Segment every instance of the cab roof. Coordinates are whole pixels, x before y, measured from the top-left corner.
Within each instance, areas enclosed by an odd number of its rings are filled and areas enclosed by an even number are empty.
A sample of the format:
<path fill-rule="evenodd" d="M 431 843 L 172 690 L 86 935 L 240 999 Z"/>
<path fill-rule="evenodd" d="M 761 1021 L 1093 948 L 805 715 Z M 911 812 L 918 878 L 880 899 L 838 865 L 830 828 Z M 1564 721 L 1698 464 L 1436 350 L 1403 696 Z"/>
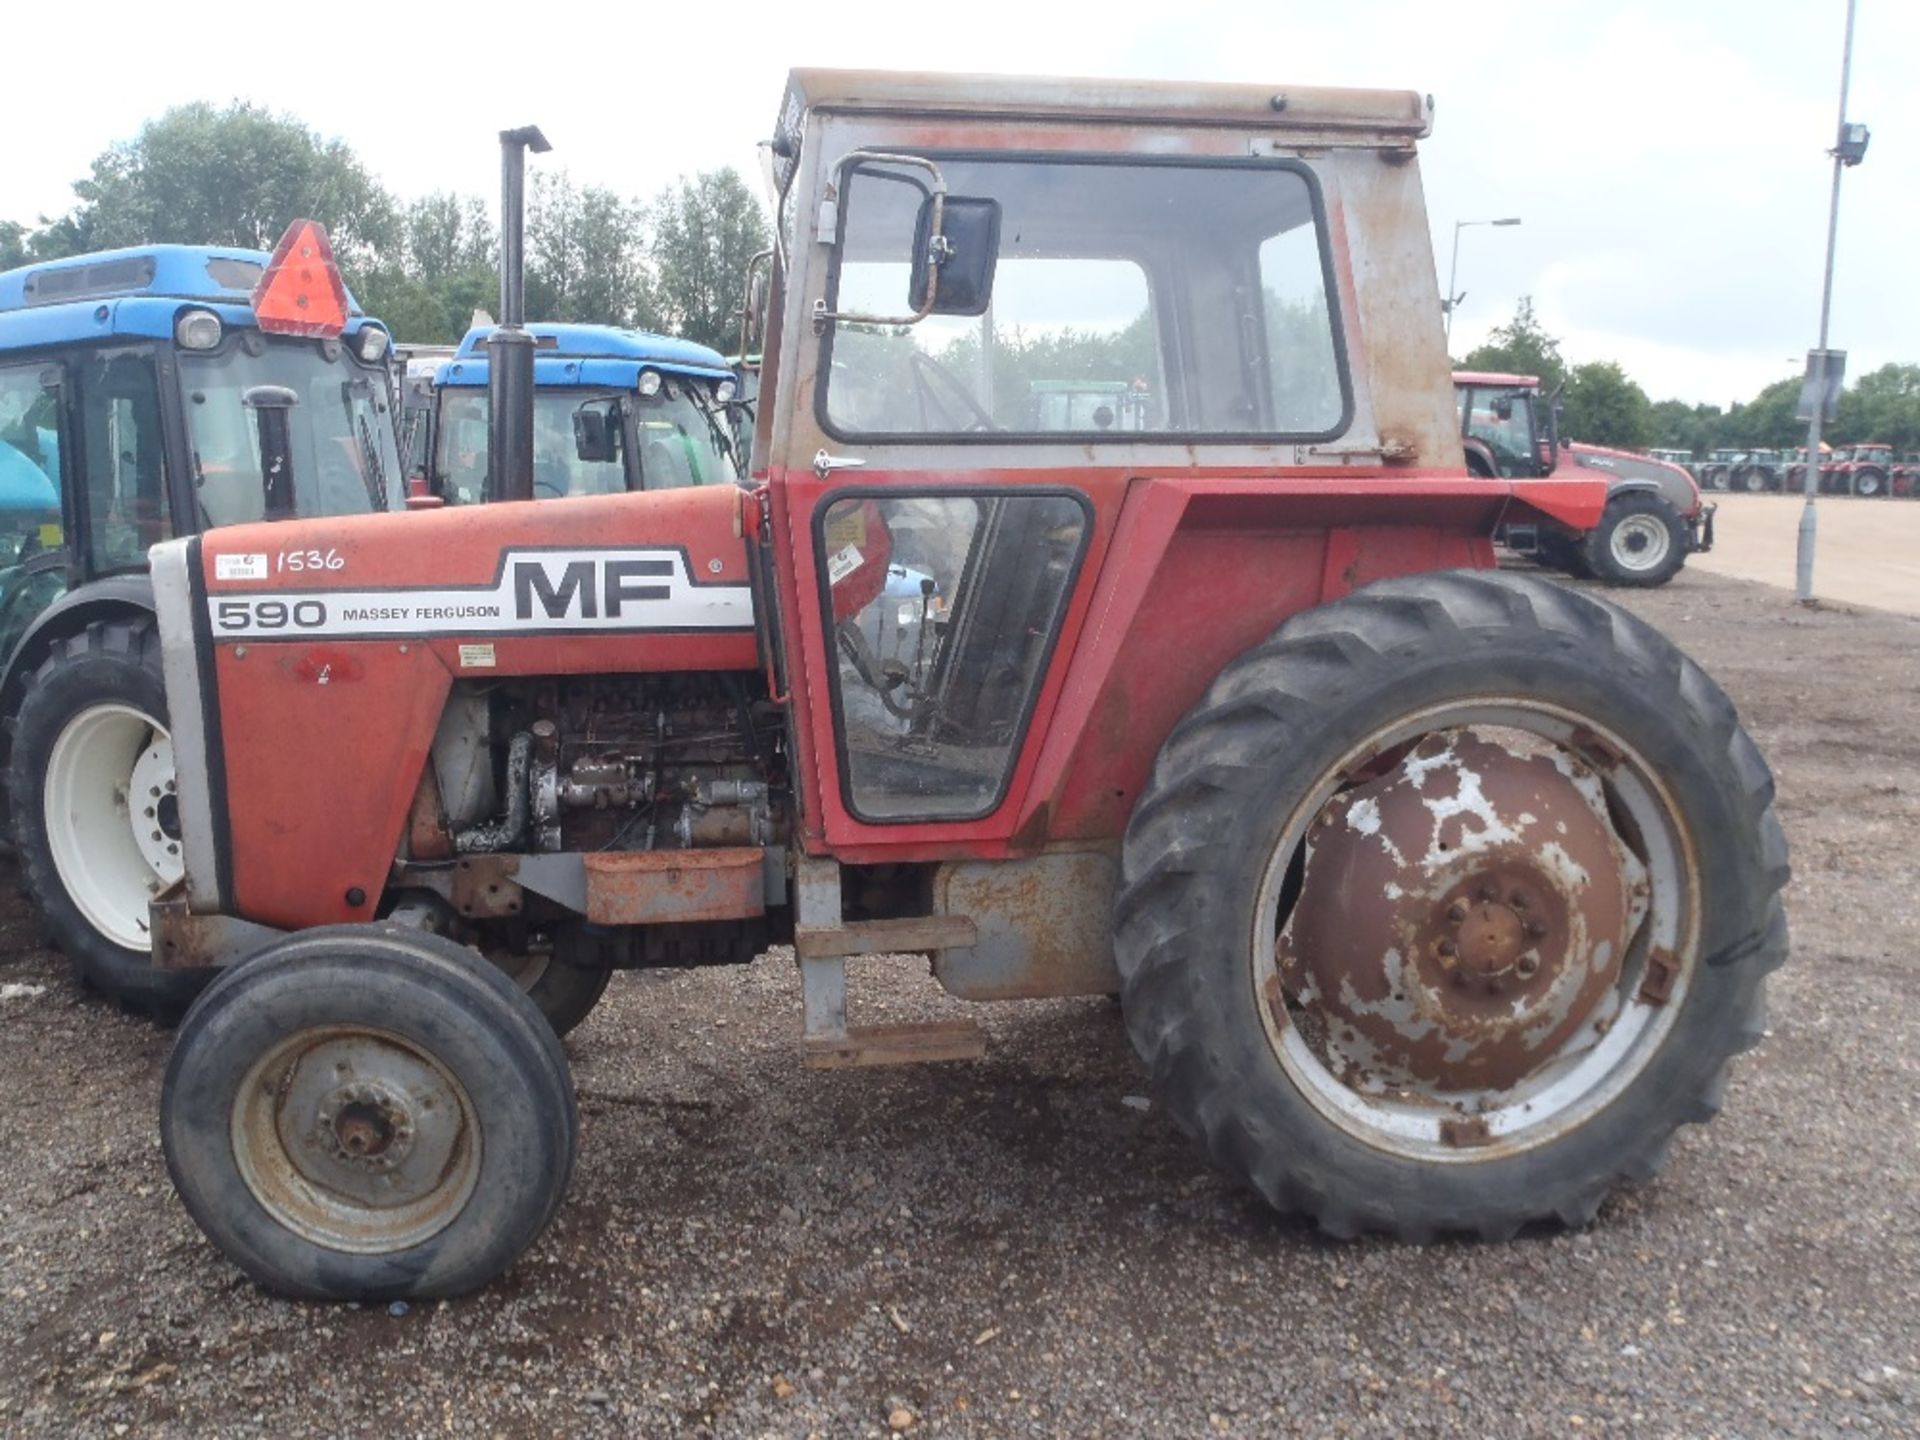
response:
<path fill-rule="evenodd" d="M 254 326 L 251 297 L 270 260 L 268 252 L 239 247 L 160 244 L 96 252 L 31 264 L 0 273 L 0 351 L 100 340 L 116 336 L 169 337 L 181 301 L 195 302 L 214 310 L 226 326 Z M 349 293 L 350 334 L 365 315 Z"/>
<path fill-rule="evenodd" d="M 734 373 L 720 353 L 697 343 L 640 330 L 587 324 L 543 323 L 525 327 L 536 338 L 535 377 L 538 386 L 588 385 L 627 388 L 635 383 L 642 368 L 715 380 L 732 377 Z M 488 382 L 489 365 L 486 341 L 496 327 L 487 326 L 471 329 L 456 350 L 453 360 L 439 367 L 435 384 L 478 387 Z"/>
<path fill-rule="evenodd" d="M 790 71 L 782 122 L 809 109 L 1041 119 L 1106 119 L 1173 124 L 1224 124 L 1274 130 L 1346 131 L 1411 140 L 1430 134 L 1433 109 L 1431 97 L 1401 90 L 1269 85 L 801 68 Z"/>

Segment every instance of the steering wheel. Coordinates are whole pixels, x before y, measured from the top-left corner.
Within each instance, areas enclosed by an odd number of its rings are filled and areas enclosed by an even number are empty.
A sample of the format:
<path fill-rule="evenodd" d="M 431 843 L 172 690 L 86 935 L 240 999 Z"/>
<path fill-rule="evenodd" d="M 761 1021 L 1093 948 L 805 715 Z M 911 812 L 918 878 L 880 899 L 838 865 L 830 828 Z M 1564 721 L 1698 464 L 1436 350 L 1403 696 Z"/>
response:
<path fill-rule="evenodd" d="M 931 380 L 937 380 L 950 397 L 957 397 L 973 418 L 973 423 L 965 428 L 971 431 L 991 431 L 1006 428 L 995 423 L 990 413 L 976 400 L 968 386 L 937 360 L 916 348 L 910 354 L 909 367 L 920 395 L 923 424 L 927 423 L 927 400 L 934 398 Z"/>

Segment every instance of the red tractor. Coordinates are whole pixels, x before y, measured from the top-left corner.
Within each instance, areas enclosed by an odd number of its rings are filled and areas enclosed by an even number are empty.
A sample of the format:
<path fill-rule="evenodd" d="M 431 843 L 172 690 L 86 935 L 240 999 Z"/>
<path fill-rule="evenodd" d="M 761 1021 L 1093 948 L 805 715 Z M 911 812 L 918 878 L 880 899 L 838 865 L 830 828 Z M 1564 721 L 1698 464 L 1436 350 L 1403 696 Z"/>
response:
<path fill-rule="evenodd" d="M 1896 465 L 1893 447 L 1889 444 L 1866 443 L 1836 449 L 1822 466 L 1821 488 L 1831 493 L 1871 498 L 1886 497 L 1890 492 L 1891 481 Z"/>
<path fill-rule="evenodd" d="M 160 547 L 155 558 L 187 877 L 154 907 L 159 964 L 227 964 L 184 1020 L 162 1089 L 161 1138 L 179 1195 L 213 1242 L 266 1287 L 312 1297 L 448 1296 L 489 1282 L 534 1240 L 562 1202 L 576 1146 L 574 1100 L 560 1039 L 617 968 L 741 963 L 792 942 L 806 1062 L 848 1067 L 979 1055 L 973 1023 L 862 1027 L 848 1004 L 847 956 L 919 951 L 945 990 L 973 1001 L 1115 994 L 1161 1104 L 1226 1172 L 1335 1235 L 1508 1237 L 1533 1220 L 1585 1224 L 1617 1181 L 1653 1175 L 1676 1128 L 1715 1113 L 1730 1060 L 1761 1035 L 1763 976 L 1785 958 L 1785 853 L 1768 770 L 1719 687 L 1650 627 L 1594 597 L 1493 569 L 1499 524 L 1594 526 L 1605 485 L 1470 475 L 1462 465 L 1415 149 L 1430 103 L 1405 92 L 796 71 L 771 140 L 779 196 L 750 484 L 240 528 Z M 1071 350 L 1078 381 L 1148 381 L 1138 426 L 1093 428 L 1032 405 L 1032 380 Z M 525 452 L 503 402 L 495 453 Z M 296 571 L 278 559 L 313 552 L 339 563 Z"/>
<path fill-rule="evenodd" d="M 1531 519 L 1504 524 L 1499 538 L 1511 548 L 1573 574 L 1624 586 L 1649 587 L 1664 584 L 1680 571 L 1688 554 L 1712 549 L 1714 507 L 1705 504 L 1693 474 L 1678 464 L 1638 453 L 1561 439 L 1558 402 L 1542 395 L 1538 377 L 1482 372 L 1458 372 L 1454 376 L 1461 439 L 1469 473 L 1490 477 L 1527 479 L 1594 471 L 1608 479 L 1607 502 L 1598 522 L 1587 526 Z"/>

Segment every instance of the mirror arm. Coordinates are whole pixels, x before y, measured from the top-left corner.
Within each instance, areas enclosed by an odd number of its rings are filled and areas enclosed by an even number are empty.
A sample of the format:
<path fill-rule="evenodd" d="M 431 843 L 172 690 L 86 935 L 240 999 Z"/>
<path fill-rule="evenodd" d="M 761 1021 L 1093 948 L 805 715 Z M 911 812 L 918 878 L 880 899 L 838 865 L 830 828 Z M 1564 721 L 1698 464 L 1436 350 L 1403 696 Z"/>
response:
<path fill-rule="evenodd" d="M 770 275 L 774 250 L 768 249 L 756 253 L 750 257 L 746 269 L 740 316 L 740 336 L 738 353 L 742 367 L 746 365 L 749 349 L 749 336 L 754 318 L 753 280 L 756 270 L 764 263 L 768 265 Z"/>
<path fill-rule="evenodd" d="M 920 306 L 912 313 L 900 317 L 830 310 L 824 297 L 815 300 L 811 310 L 812 330 L 815 335 L 823 335 L 829 323 L 841 321 L 874 325 L 905 326 L 917 324 L 933 313 L 938 297 L 940 264 L 947 256 L 937 253 L 930 256 L 927 291 Z M 937 165 L 926 157 L 882 151 L 856 150 L 844 156 L 834 168 L 835 176 L 844 176 L 856 164 L 875 163 L 911 166 L 926 170 L 932 177 L 931 247 L 936 251 L 946 242 L 942 231 L 947 184 Z M 837 180 L 828 186 L 825 199 L 838 215 L 839 184 Z"/>

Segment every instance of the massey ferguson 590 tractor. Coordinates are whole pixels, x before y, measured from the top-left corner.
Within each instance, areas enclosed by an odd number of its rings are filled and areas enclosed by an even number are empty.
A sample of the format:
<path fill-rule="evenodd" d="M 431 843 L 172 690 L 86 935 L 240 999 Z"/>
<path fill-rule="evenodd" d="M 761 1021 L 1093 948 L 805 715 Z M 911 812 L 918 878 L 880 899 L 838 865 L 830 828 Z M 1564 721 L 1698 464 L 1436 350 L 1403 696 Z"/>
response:
<path fill-rule="evenodd" d="M 945 989 L 975 1001 L 1114 993 L 1162 1104 L 1221 1168 L 1333 1234 L 1508 1236 L 1530 1221 L 1586 1223 L 1615 1182 L 1653 1175 L 1677 1126 L 1715 1113 L 1731 1059 L 1761 1035 L 1763 976 L 1785 957 L 1785 853 L 1768 771 L 1718 686 L 1649 627 L 1593 597 L 1492 569 L 1494 527 L 1528 517 L 1591 526 L 1604 485 L 1469 476 L 1462 461 L 1415 149 L 1430 106 L 1412 93 L 797 71 L 772 140 L 779 199 L 751 483 L 229 529 L 160 547 L 155 563 L 187 874 L 154 908 L 159 964 L 231 962 L 186 1016 L 164 1084 L 161 1133 L 178 1192 L 205 1233 L 264 1286 L 308 1297 L 447 1296 L 488 1282 L 534 1241 L 565 1195 L 576 1117 L 557 1021 L 612 968 L 740 963 L 791 940 L 806 1060 L 838 1067 L 979 1054 L 975 1025 L 859 1026 L 844 961 L 863 952 L 924 952 Z M 1138 427 L 1081 429 L 1031 401 L 1029 365 L 1059 371 L 1068 345 L 1084 380 L 1149 381 Z M 572 978 L 525 991 L 507 964 Z"/>

